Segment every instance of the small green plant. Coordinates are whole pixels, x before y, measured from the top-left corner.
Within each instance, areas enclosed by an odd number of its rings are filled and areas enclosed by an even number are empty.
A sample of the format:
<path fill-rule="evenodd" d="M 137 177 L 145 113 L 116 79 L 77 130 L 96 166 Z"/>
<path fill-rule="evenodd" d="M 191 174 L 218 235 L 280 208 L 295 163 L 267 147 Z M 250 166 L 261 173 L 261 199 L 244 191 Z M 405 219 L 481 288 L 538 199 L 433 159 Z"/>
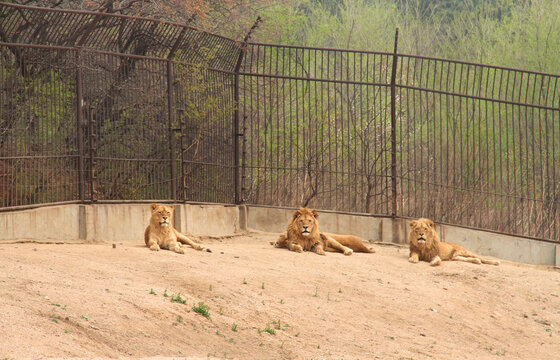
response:
<path fill-rule="evenodd" d="M 225 334 L 224 336 L 218 329 L 216 332 L 217 335 L 225 338 Z"/>
<path fill-rule="evenodd" d="M 318 294 L 318 286 L 316 286 L 314 295 L 312 296 L 316 297 L 320 296 Z"/>
<path fill-rule="evenodd" d="M 64 329 L 64 332 L 67 334 L 71 332 L 67 329 Z"/>
<path fill-rule="evenodd" d="M 243 284 L 247 285 L 248 283 L 244 277 L 242 284 Z"/>
<path fill-rule="evenodd" d="M 172 302 L 176 302 L 184 304 L 186 304 L 186 299 L 182 299 L 180 293 L 176 294 L 178 295 L 172 295 L 170 301 Z"/>
<path fill-rule="evenodd" d="M 178 323 L 182 323 L 183 321 L 183 320 L 182 316 L 178 315 L 176 320 Z"/>
<path fill-rule="evenodd" d="M 279 319 L 275 326 L 276 329 L 279 330 L 281 329 L 281 322 Z"/>
<path fill-rule="evenodd" d="M 264 330 L 266 332 L 272 335 L 275 335 L 276 333 L 274 329 L 270 327 L 270 324 L 267 324 Z"/>
<path fill-rule="evenodd" d="M 338 293 L 342 293 L 341 287 L 340 289 L 339 287 Z"/>
<path fill-rule="evenodd" d="M 158 294 L 152 289 L 151 288 L 149 294 L 156 295 Z"/>
<path fill-rule="evenodd" d="M 264 282 L 262 282 L 261 289 L 265 289 Z"/>
<path fill-rule="evenodd" d="M 213 289 L 212 285 L 210 283 L 209 288 L 210 293 Z"/>
<path fill-rule="evenodd" d="M 280 299 L 279 303 L 282 304 L 284 304 L 284 300 L 282 299 Z"/>
<path fill-rule="evenodd" d="M 298 337 L 299 337 L 300 333 L 299 331 L 298 333 L 297 333 L 293 336 Z"/>
<path fill-rule="evenodd" d="M 218 312 L 220 316 L 221 315 L 224 315 L 222 307 L 220 307 Z"/>
<path fill-rule="evenodd" d="M 231 330 L 235 332 L 239 331 L 237 330 L 238 326 L 235 322 L 232 326 Z"/>
<path fill-rule="evenodd" d="M 84 315 L 81 315 L 81 318 L 86 319 L 84 320 L 90 321 L 90 319 Z"/>
<path fill-rule="evenodd" d="M 167 291 L 165 288 L 163 296 L 165 297 L 169 297 L 168 293 L 167 295 Z"/>
<path fill-rule="evenodd" d="M 55 322 L 55 323 L 59 323 L 58 319 L 54 318 L 49 318 L 49 320 Z"/>
<path fill-rule="evenodd" d="M 209 309 L 208 305 L 204 304 L 204 302 L 199 302 L 198 306 L 193 306 L 192 309 L 195 312 L 207 318 L 210 318 Z"/>

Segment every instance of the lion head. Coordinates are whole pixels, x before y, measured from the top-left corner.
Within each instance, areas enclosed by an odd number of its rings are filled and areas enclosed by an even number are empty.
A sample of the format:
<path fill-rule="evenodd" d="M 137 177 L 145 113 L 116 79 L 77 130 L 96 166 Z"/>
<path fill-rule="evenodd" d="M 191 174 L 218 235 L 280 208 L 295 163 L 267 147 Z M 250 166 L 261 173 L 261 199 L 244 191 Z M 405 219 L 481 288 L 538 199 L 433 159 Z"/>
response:
<path fill-rule="evenodd" d="M 435 230 L 435 226 L 433 221 L 429 219 L 423 218 L 418 219 L 410 221 L 410 227 L 409 242 L 411 247 L 415 247 L 421 251 L 431 249 L 438 245 L 439 239 Z"/>
<path fill-rule="evenodd" d="M 151 204 L 152 215 L 151 216 L 151 224 L 162 227 L 166 227 L 170 226 L 173 217 L 174 207 L 172 206 L 159 205 L 155 204 Z"/>
<path fill-rule="evenodd" d="M 318 212 L 305 207 L 294 212 L 288 227 L 288 231 L 296 235 L 306 237 L 318 237 L 319 234 L 317 217 L 319 216 Z"/>

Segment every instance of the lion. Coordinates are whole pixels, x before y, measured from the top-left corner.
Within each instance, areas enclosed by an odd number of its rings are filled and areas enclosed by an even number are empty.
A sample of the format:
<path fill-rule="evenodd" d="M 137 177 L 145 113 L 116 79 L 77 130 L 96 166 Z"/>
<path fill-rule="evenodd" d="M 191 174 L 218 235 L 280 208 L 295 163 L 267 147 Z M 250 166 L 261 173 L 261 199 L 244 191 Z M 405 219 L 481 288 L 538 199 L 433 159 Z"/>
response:
<path fill-rule="evenodd" d="M 489 260 L 485 259 L 478 255 L 469 251 L 463 247 L 457 244 L 446 242 L 441 242 L 435 230 L 434 222 L 429 219 L 423 218 L 410 221 L 409 248 L 410 250 L 409 261 L 413 263 L 420 261 L 424 261 L 429 262 L 431 266 L 435 266 L 440 265 L 442 261 L 452 260 L 468 262 L 478 264 L 484 263 L 485 264 L 499 265 L 500 261 Z"/>
<path fill-rule="evenodd" d="M 175 229 L 172 224 L 174 210 L 174 206 L 167 206 L 163 205 L 151 204 L 151 211 L 152 213 L 150 223 L 145 230 L 144 238 L 146 246 L 147 246 L 154 251 L 158 251 L 161 249 L 167 249 L 184 255 L 184 250 L 181 243 L 190 245 L 192 247 L 197 250 L 203 250 L 203 246 L 196 243 Z"/>
<path fill-rule="evenodd" d="M 351 255 L 354 251 L 358 252 L 373 253 L 376 251 L 365 246 L 362 238 L 351 235 L 342 235 L 319 232 L 318 223 L 317 219 L 319 215 L 317 211 L 305 207 L 295 211 L 289 223 L 287 232 L 281 235 L 275 242 L 270 243 L 279 248 L 285 247 L 292 251 L 298 252 L 307 251 L 312 251 L 321 255 L 326 255 L 325 251 L 339 251 L 346 255 Z"/>

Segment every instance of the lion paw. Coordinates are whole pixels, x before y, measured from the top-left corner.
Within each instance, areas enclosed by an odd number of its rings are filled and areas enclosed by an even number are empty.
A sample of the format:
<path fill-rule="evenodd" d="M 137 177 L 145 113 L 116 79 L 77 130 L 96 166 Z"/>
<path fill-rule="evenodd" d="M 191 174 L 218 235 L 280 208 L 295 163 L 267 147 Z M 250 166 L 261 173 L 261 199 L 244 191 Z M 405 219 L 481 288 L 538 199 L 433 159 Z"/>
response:
<path fill-rule="evenodd" d="M 303 248 L 299 245 L 297 245 L 293 247 L 293 249 L 294 251 L 299 253 L 303 252 Z"/>
<path fill-rule="evenodd" d="M 353 250 L 348 248 L 349 249 L 347 249 L 343 252 L 345 253 L 343 254 L 348 256 L 353 254 Z"/>
<path fill-rule="evenodd" d="M 149 247 L 151 249 L 149 250 L 155 251 L 159 251 L 160 249 L 159 245 L 158 244 L 154 244 Z"/>
<path fill-rule="evenodd" d="M 184 249 L 182 247 L 176 246 L 174 249 L 175 252 L 180 254 L 184 254 Z"/>
<path fill-rule="evenodd" d="M 441 264 L 441 258 L 438 256 L 436 256 L 430 263 L 431 266 L 437 266 Z"/>
<path fill-rule="evenodd" d="M 410 257 L 408 260 L 409 262 L 414 263 L 418 263 L 419 260 L 418 259 L 414 257 Z"/>

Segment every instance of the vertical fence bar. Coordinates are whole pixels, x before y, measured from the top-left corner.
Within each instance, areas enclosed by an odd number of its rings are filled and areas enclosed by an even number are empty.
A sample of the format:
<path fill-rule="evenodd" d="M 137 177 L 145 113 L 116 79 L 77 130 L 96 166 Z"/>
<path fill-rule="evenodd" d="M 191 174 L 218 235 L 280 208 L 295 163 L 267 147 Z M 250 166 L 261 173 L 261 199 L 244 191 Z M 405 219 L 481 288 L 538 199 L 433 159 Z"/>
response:
<path fill-rule="evenodd" d="M 96 127 L 96 122 L 93 115 L 94 111 L 93 107 L 90 106 L 89 109 L 88 119 L 89 131 L 89 160 L 90 164 L 89 175 L 90 199 L 92 203 L 97 201 L 95 181 L 96 181 L 96 171 L 95 173 L 96 165 L 97 136 Z"/>
<path fill-rule="evenodd" d="M 240 84 L 239 80 L 240 76 L 240 69 L 247 49 L 247 45 L 252 33 L 258 26 L 262 19 L 258 16 L 253 25 L 246 35 L 241 46 L 240 51 L 234 70 L 234 100 L 235 106 L 233 114 L 233 139 L 234 167 L 235 171 L 234 178 L 234 198 L 235 204 L 239 204 L 243 203 L 242 185 L 242 176 L 243 176 L 239 158 L 240 146 L 239 137 L 244 136 L 244 133 L 240 133 L 240 113 L 239 109 L 240 99 L 240 93 L 239 88 Z M 245 163 L 245 157 L 241 162 Z M 244 150 L 241 155 L 245 156 Z"/>
<path fill-rule="evenodd" d="M 171 176 L 172 198 L 174 202 L 177 200 L 177 196 L 176 167 L 175 150 L 174 131 L 173 126 L 175 118 L 173 103 L 173 98 L 174 94 L 173 90 L 174 74 L 174 64 L 169 58 L 167 61 L 167 83 L 168 87 L 167 91 L 168 101 L 168 110 L 169 132 L 170 161 L 171 163 Z"/>
<path fill-rule="evenodd" d="M 397 216 L 397 174 L 396 133 L 396 76 L 398 56 L 397 52 L 398 46 L 398 36 L 399 28 L 396 28 L 394 48 L 392 68 L 390 88 L 391 98 L 391 176 L 392 198 L 392 215 L 393 217 Z"/>
<path fill-rule="evenodd" d="M 235 171 L 234 180 L 234 198 L 235 204 L 239 204 L 243 203 L 242 192 L 240 188 L 241 179 L 241 172 L 239 156 L 239 137 L 244 135 L 240 133 L 239 118 L 239 106 L 240 102 L 239 85 L 240 69 L 246 49 L 247 42 L 245 41 L 241 49 L 234 71 L 234 101 L 233 126 L 234 167 Z"/>
<path fill-rule="evenodd" d="M 82 53 L 80 48 L 75 52 L 76 56 L 76 127 L 76 131 L 78 150 L 78 178 L 79 200 L 83 202 L 85 200 L 84 179 L 84 148 L 82 132 L 83 102 L 83 78 L 81 62 Z"/>

